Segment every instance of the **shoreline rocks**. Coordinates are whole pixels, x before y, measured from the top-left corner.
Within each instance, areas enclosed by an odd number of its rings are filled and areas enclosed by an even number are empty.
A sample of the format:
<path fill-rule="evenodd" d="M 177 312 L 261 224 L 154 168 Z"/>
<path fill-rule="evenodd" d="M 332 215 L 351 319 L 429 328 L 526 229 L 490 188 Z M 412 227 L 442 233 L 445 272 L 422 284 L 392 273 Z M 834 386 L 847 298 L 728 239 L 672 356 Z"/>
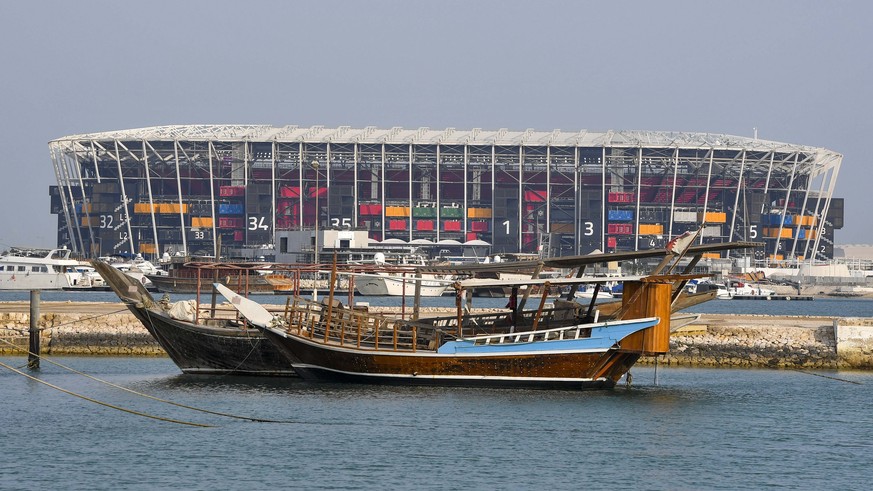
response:
<path fill-rule="evenodd" d="M 703 314 L 699 320 L 671 334 L 669 353 L 656 359 L 658 363 L 675 366 L 801 368 L 829 369 L 846 368 L 873 369 L 873 318 L 845 318 L 801 316 L 733 315 Z M 41 355 L 151 356 L 166 356 L 164 351 L 135 317 L 128 312 L 114 312 L 105 314 L 48 312 L 41 315 L 38 325 L 41 329 Z M 25 355 L 28 344 L 29 312 L 0 312 L 0 355 Z M 424 316 L 444 314 L 450 309 L 440 308 L 421 309 Z M 397 308 L 370 308 L 371 312 L 400 313 Z M 656 358 L 642 357 L 638 364 L 655 364 Z"/>

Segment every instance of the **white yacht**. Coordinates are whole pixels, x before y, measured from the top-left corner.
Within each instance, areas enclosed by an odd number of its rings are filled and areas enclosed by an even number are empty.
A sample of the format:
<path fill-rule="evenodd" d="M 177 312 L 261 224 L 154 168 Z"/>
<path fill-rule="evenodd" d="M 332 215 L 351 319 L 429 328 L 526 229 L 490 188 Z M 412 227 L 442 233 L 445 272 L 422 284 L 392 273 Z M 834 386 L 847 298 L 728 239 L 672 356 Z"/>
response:
<path fill-rule="evenodd" d="M 128 258 L 120 256 L 99 257 L 98 260 L 102 261 L 119 270 L 139 281 L 147 288 L 151 287 L 152 283 L 147 277 L 147 275 L 167 276 L 168 272 L 156 266 L 151 262 L 143 258 L 142 254 L 137 254 L 132 258 Z"/>
<path fill-rule="evenodd" d="M 453 282 L 442 275 L 422 274 L 420 279 L 415 278 L 416 274 L 411 271 L 404 277 L 402 272 L 377 271 L 370 274 L 360 274 L 355 276 L 355 287 L 359 294 L 367 296 L 415 296 L 416 282 L 421 282 L 420 296 L 425 297 L 441 296 Z M 402 266 L 420 266 L 426 264 L 422 256 L 412 255 L 404 255 L 394 264 Z M 383 252 L 377 252 L 374 256 L 373 263 L 377 265 L 389 265 Z"/>
<path fill-rule="evenodd" d="M 78 284 L 83 274 L 77 270 L 81 263 L 76 260 L 70 258 L 71 250 L 65 248 L 61 249 L 34 249 L 12 248 L 0 256 L 0 290 L 58 290 L 71 287 Z"/>

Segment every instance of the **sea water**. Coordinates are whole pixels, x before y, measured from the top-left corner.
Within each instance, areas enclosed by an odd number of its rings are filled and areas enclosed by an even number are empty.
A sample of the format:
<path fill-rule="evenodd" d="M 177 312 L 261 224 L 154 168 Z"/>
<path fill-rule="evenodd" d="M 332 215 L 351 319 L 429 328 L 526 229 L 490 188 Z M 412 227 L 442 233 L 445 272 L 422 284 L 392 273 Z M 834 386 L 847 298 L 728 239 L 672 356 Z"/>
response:
<path fill-rule="evenodd" d="M 0 489 L 585 489 L 868 489 L 873 473 L 873 372 L 715 369 L 635 366 L 632 386 L 622 383 L 613 390 L 586 392 L 319 384 L 291 378 L 283 379 L 184 375 L 166 358 L 77 357 L 43 358 L 40 370 L 27 370 L 25 357 L 5 356 L 0 361 L 53 387 L 0 366 Z M 818 299 L 811 301 L 713 301 L 692 308 L 695 312 L 849 316 L 873 316 L 873 300 Z M 117 301 L 111 293 L 43 292 L 43 301 Z M 70 369 L 146 394 L 186 406 L 248 418 L 237 419 L 160 402 L 95 381 Z M 360 297 L 374 305 L 397 305 L 397 298 Z M 425 305 L 450 306 L 452 298 L 422 299 Z M 27 300 L 26 293 L 2 292 L 0 300 Z M 474 299 L 474 304 L 500 306 L 507 299 Z M 282 304 L 284 297 L 263 295 L 256 300 Z"/>
<path fill-rule="evenodd" d="M 0 368 L 0 449 L 5 461 L 0 467 L 0 489 L 730 489 L 868 489 L 873 475 L 873 372 L 659 368 L 649 367 L 633 368 L 633 386 L 589 392 L 319 384 L 300 380 L 182 375 L 167 358 L 60 357 L 55 362 L 127 388 L 187 406 L 274 422 L 258 422 L 195 411 L 125 392 L 42 360 L 39 371 L 21 370 L 52 385 L 116 407 L 98 405 Z M 21 368 L 23 357 L 2 357 L 1 362 Z M 182 421 L 212 426 L 207 428 L 183 425 Z"/>

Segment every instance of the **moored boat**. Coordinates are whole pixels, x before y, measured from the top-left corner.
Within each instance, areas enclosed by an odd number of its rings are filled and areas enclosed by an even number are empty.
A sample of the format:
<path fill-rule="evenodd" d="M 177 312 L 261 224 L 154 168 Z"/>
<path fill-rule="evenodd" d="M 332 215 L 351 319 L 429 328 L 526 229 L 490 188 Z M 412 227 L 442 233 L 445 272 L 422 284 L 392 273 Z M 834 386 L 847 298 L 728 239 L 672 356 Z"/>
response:
<path fill-rule="evenodd" d="M 0 256 L 0 290 L 58 290 L 75 286 L 83 276 L 77 269 L 81 263 L 71 258 L 71 250 L 65 248 L 61 249 L 41 249 L 13 248 Z"/>
<path fill-rule="evenodd" d="M 542 296 L 537 309 L 472 315 L 459 299 L 477 287 L 494 287 L 494 281 L 466 280 L 455 283 L 459 298 L 457 315 L 413 320 L 393 319 L 345 308 L 336 302 L 317 304 L 296 297 L 283 316 L 273 316 L 256 303 L 237 294 L 220 285 L 215 286 L 251 323 L 259 327 L 285 353 L 295 370 L 304 378 L 372 383 L 427 385 L 498 386 L 547 388 L 608 388 L 614 386 L 641 356 L 664 354 L 669 348 L 670 311 L 673 277 L 633 278 L 632 295 L 627 295 L 619 319 L 595 323 L 579 304 L 545 309 L 546 294 Z M 548 289 L 548 280 L 528 280 L 523 284 Z M 522 282 L 504 283 L 500 286 L 518 288 Z M 554 284 L 570 284 L 575 280 L 559 279 Z"/>
<path fill-rule="evenodd" d="M 139 320 L 183 372 L 189 374 L 249 375 L 260 376 L 296 376 L 295 372 L 288 361 L 268 339 L 257 329 L 237 319 L 235 315 L 221 318 L 211 314 L 215 309 L 200 313 L 197 305 L 190 302 L 178 302 L 172 305 L 168 301 L 156 302 L 140 281 L 103 262 L 94 261 L 93 265 L 120 299 Z"/>

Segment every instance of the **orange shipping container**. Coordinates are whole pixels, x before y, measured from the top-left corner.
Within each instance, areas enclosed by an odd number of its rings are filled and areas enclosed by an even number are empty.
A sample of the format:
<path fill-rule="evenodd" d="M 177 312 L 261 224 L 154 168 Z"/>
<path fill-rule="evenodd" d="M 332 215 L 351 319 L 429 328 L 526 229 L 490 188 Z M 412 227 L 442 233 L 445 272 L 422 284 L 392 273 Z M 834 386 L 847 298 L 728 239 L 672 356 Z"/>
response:
<path fill-rule="evenodd" d="M 385 216 L 392 217 L 408 217 L 410 213 L 409 207 L 393 206 L 387 206 L 385 209 Z"/>
<path fill-rule="evenodd" d="M 698 221 L 709 223 L 726 223 L 726 213 L 722 212 L 705 212 L 707 213 L 700 212 L 698 215 Z"/>
<path fill-rule="evenodd" d="M 140 243 L 139 246 L 139 252 L 145 254 L 155 254 L 157 251 L 156 245 L 153 243 Z"/>
<path fill-rule="evenodd" d="M 664 228 L 662 224 L 639 224 L 639 235 L 662 235 Z"/>
<path fill-rule="evenodd" d="M 192 217 L 192 228 L 212 228 L 213 224 L 213 219 L 210 217 Z"/>

